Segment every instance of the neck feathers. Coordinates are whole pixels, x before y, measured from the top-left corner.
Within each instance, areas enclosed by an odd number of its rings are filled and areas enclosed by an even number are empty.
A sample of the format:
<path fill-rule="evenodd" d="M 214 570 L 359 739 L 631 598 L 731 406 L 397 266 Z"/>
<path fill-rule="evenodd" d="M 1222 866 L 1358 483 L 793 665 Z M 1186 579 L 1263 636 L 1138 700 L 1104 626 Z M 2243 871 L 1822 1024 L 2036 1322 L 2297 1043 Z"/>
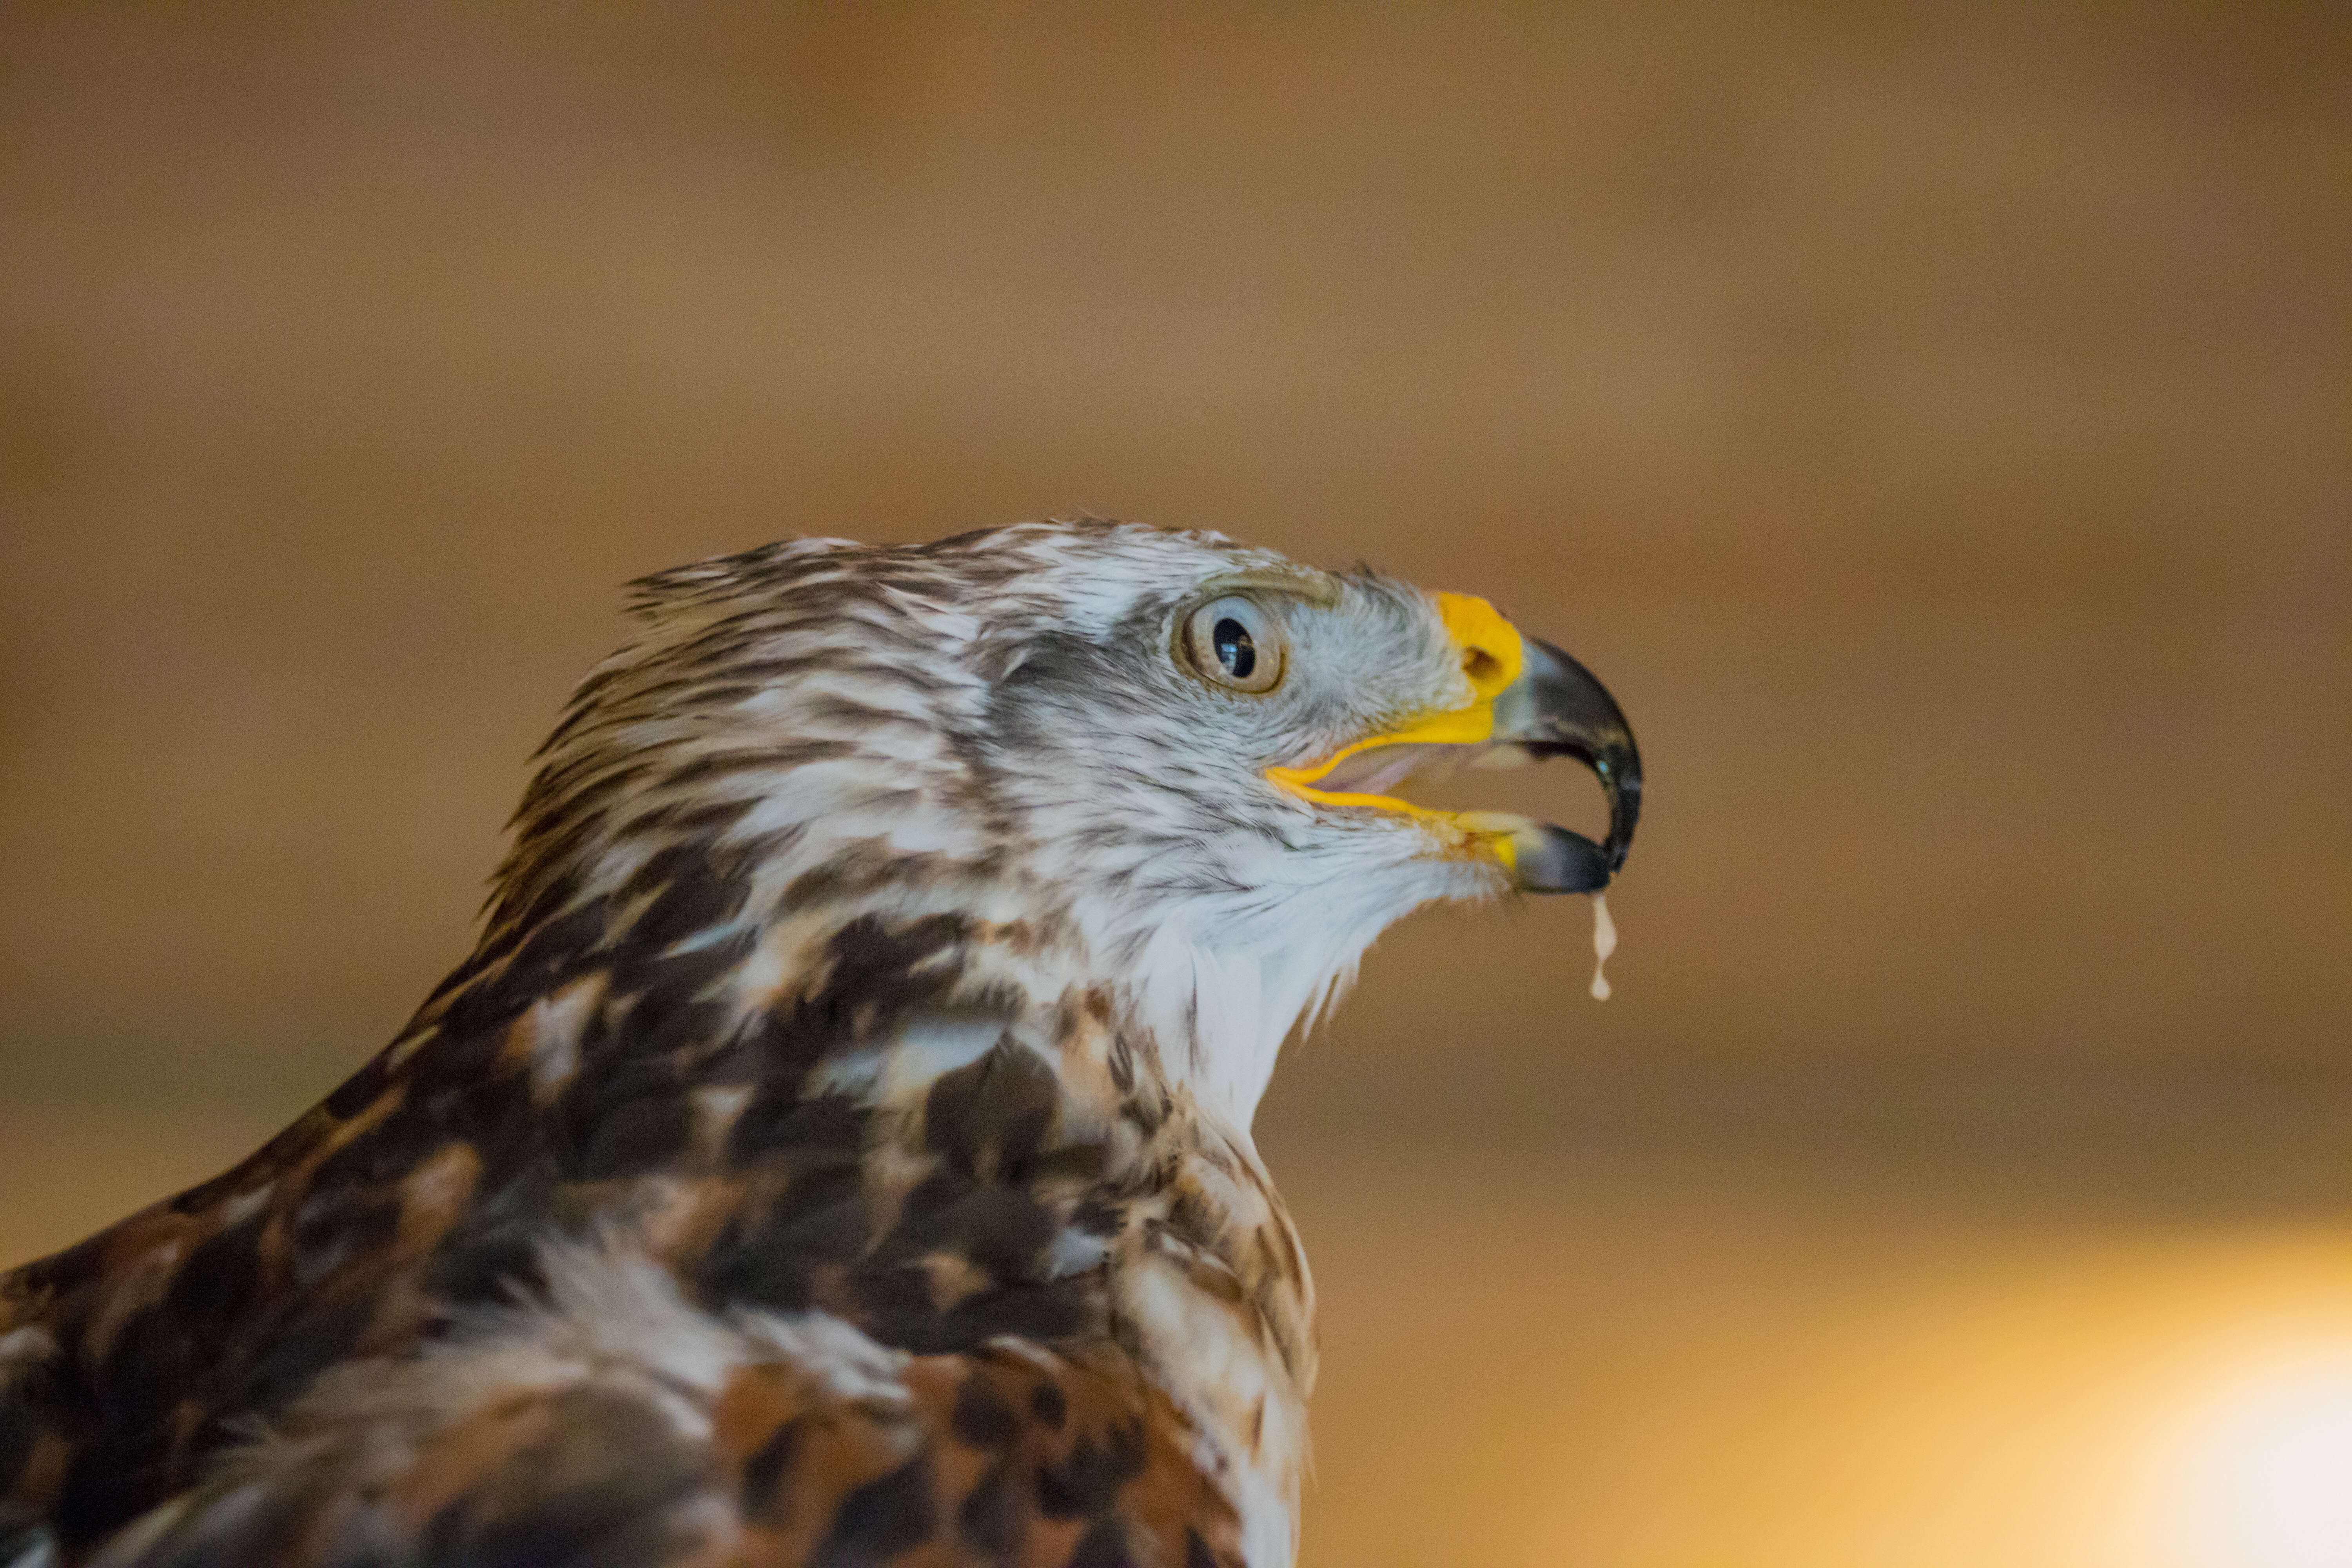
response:
<path fill-rule="evenodd" d="M 1273 981 L 1192 957 L 1189 974 L 1162 973 L 1186 949 L 1145 950 L 1143 991 L 1100 977 L 1081 933 L 1066 920 L 992 920 L 884 886 L 747 919 L 747 892 L 712 890 L 652 862 L 605 897 L 515 940 L 419 1019 L 426 1037 L 494 1029 L 503 1068 L 527 1075 L 549 1131 L 582 1179 L 638 1178 L 656 1251 L 682 1275 L 729 1304 L 830 1310 L 908 1350 L 959 1348 L 1007 1334 L 1043 1341 L 1106 1337 L 1122 1342 L 1193 1418 L 1248 1516 L 1286 1518 L 1304 1463 L 1304 1402 L 1314 1377 L 1312 1287 L 1295 1232 L 1245 1131 L 1277 1038 L 1238 1086 L 1219 1076 L 1219 1005 L 1253 1018 Z M 1148 1016 L 1150 984 L 1174 981 L 1187 1016 L 1175 1030 Z"/>

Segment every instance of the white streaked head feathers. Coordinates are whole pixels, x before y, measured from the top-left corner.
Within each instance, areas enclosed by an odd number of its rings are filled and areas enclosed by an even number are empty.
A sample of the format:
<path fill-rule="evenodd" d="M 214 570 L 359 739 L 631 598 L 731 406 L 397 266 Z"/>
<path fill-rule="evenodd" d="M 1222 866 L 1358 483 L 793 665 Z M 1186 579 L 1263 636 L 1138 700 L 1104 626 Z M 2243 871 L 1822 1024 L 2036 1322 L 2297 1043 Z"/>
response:
<path fill-rule="evenodd" d="M 1270 785 L 1264 770 L 1325 755 L 1402 713 L 1465 700 L 1465 677 L 1429 596 L 1367 571 L 1322 574 L 1214 535 L 1088 522 L 1025 524 L 906 548 L 807 539 L 667 572 L 640 584 L 638 636 L 590 675 L 542 754 L 494 905 L 491 923 L 533 921 L 616 886 L 665 852 L 710 856 L 743 884 L 730 925 L 795 923 L 830 910 L 913 918 L 941 911 L 1030 930 L 1076 983 L 1115 984 L 1202 1103 L 1245 1131 L 1284 1037 L 1346 987 L 1366 946 L 1391 922 L 1423 901 L 1494 893 L 1503 881 L 1493 863 L 1452 854 L 1411 819 L 1320 810 Z M 1291 645 L 1281 686 L 1261 696 L 1221 689 L 1184 667 L 1177 645 L 1183 614 L 1239 583 L 1276 607 Z"/>

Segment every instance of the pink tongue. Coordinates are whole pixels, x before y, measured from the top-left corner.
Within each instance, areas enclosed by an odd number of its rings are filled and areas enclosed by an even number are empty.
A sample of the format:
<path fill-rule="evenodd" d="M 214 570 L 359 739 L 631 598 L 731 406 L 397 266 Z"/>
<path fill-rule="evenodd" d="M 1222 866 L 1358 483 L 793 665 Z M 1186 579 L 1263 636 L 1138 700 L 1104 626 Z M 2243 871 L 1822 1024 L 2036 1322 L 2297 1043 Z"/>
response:
<path fill-rule="evenodd" d="M 1387 794 L 1420 767 L 1440 754 L 1460 749 L 1443 744 L 1406 745 L 1381 747 L 1344 760 L 1316 783 L 1316 788 L 1331 793 Z"/>

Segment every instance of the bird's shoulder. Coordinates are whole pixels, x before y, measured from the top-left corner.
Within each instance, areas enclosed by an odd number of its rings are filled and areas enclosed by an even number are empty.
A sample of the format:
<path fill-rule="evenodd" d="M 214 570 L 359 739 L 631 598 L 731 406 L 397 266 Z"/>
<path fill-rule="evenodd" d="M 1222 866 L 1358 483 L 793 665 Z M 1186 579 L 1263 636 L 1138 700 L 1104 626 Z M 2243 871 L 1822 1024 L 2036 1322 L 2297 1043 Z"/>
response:
<path fill-rule="evenodd" d="M 487 1316 L 417 1357 L 356 1363 L 321 1380 L 261 1444 L 237 1450 L 204 1482 L 147 1516 L 103 1551 L 107 1568 L 187 1568 L 221 1563 L 546 1564 L 740 1564 L 752 1568 L 881 1563 L 1214 1568 L 1241 1562 L 1234 1510 L 1199 1465 L 1188 1422 L 1129 1361 L 1100 1346 L 1055 1350 L 1009 1339 L 965 1352 L 921 1355 L 888 1349 L 830 1313 L 714 1315 L 683 1300 L 665 1269 L 628 1251 L 583 1249 L 555 1255 L 544 1302 Z"/>
<path fill-rule="evenodd" d="M 691 1310 L 722 1325 L 743 1314 L 833 1323 L 913 1363 L 905 1411 L 872 1429 L 928 1453 L 956 1428 L 920 1419 L 927 1387 L 990 1388 L 992 1346 L 1055 1347 L 1072 1407 L 1090 1379 L 1127 1388 L 1130 1421 L 1178 1446 L 1166 1402 L 1143 1404 L 1109 1280 L 1113 1253 L 1168 1238 L 1238 1315 L 1256 1310 L 1214 1256 L 1276 1256 L 1225 1234 L 1247 1224 L 1203 1201 L 1188 1176 L 1197 1131 L 1101 998 L 1079 995 L 1041 1011 L 1008 991 L 968 984 L 982 945 L 970 922 L 945 917 L 849 922 L 824 935 L 755 996 L 761 937 L 698 938 L 698 925 L 663 907 L 697 890 L 656 881 L 630 911 L 631 942 L 543 932 L 459 972 L 398 1042 L 237 1169 L 0 1283 L 0 1491 L 77 1551 L 189 1487 L 202 1472 L 345 1374 L 420 1364 L 480 1314 L 545 1295 L 550 1255 L 616 1237 Z M 462 1429 L 495 1448 L 483 1415 L 416 1446 L 446 1475 Z M 1083 1469 L 1110 1452 L 1097 1432 L 1068 1438 Z M 1015 1403 L 1039 1455 L 1060 1453 L 1050 1435 Z M 583 1410 L 611 1392 L 588 1383 L 561 1395 Z"/>

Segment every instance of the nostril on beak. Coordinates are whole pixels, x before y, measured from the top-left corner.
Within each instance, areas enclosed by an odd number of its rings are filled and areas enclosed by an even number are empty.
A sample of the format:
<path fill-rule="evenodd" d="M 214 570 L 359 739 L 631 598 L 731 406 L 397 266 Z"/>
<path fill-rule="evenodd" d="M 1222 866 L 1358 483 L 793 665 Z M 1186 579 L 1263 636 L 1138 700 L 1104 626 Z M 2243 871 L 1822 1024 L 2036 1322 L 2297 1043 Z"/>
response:
<path fill-rule="evenodd" d="M 1441 618 L 1460 656 L 1460 666 L 1479 699 L 1491 700 L 1516 679 L 1524 659 L 1524 643 L 1518 632 L 1485 600 L 1469 595 L 1442 593 L 1435 596 Z"/>

